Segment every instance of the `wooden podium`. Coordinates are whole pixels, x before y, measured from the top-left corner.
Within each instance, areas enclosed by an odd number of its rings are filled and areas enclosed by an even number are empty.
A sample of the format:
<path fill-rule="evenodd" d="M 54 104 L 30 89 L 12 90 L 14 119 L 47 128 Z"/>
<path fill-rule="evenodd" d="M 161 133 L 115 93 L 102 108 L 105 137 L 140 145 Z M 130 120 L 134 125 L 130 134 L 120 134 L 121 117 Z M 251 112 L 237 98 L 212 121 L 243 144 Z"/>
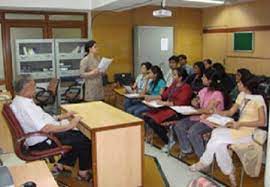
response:
<path fill-rule="evenodd" d="M 82 119 L 78 129 L 92 141 L 92 163 L 94 187 L 134 187 L 143 186 L 143 160 L 144 150 L 143 137 L 144 135 L 143 120 L 142 120 L 122 111 L 102 102 L 91 102 L 87 103 L 62 105 L 62 109 L 65 111 L 73 111 L 83 118 Z"/>

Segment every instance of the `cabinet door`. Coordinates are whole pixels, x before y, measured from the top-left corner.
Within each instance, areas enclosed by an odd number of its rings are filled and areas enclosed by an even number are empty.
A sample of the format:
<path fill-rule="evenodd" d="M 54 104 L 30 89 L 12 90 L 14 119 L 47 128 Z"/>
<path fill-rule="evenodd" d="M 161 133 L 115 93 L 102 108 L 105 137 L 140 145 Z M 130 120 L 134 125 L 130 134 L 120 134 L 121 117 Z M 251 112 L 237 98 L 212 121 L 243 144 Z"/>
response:
<path fill-rule="evenodd" d="M 16 78 L 16 47 L 15 43 L 17 39 L 42 39 L 43 37 L 43 28 L 29 27 L 11 27 L 10 30 L 10 41 L 12 56 L 12 63 L 13 75 L 13 79 Z"/>

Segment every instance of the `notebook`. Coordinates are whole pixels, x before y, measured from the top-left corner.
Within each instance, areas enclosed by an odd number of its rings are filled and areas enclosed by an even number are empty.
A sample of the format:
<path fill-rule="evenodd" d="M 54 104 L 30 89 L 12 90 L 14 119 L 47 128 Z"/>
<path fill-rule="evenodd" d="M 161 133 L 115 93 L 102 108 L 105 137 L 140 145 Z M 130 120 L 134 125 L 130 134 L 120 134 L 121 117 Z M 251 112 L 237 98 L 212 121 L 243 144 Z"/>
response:
<path fill-rule="evenodd" d="M 225 127 L 229 122 L 233 122 L 234 120 L 232 118 L 224 116 L 222 116 L 218 114 L 213 114 L 207 118 L 205 119 L 207 120 L 212 123 L 213 123 L 222 127 Z"/>
<path fill-rule="evenodd" d="M 124 94 L 125 97 L 130 98 L 142 98 L 142 96 L 140 94 L 136 93 L 131 93 L 127 94 Z"/>
<path fill-rule="evenodd" d="M 185 115 L 189 115 L 197 113 L 197 110 L 191 106 L 171 106 L 170 108 L 177 112 L 178 113 Z"/>
<path fill-rule="evenodd" d="M 165 105 L 161 105 L 156 102 L 158 101 L 151 101 L 149 102 L 144 100 L 143 102 L 142 100 L 143 103 L 152 108 L 159 108 L 164 106 Z"/>

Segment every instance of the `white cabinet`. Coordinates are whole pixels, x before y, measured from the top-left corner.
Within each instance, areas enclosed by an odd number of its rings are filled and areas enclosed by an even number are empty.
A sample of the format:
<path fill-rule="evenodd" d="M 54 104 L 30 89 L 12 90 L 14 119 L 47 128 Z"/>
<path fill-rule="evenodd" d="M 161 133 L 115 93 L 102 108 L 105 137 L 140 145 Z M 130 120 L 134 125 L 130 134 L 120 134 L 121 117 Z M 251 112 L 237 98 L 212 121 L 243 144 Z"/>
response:
<path fill-rule="evenodd" d="M 30 39 L 28 40 L 16 40 L 16 59 L 15 63 L 16 71 L 16 75 L 26 74 L 30 74 L 35 79 L 48 79 L 56 76 L 56 71 L 54 51 L 54 41 L 51 39 Z"/>
<path fill-rule="evenodd" d="M 57 74 L 59 78 L 64 77 L 79 76 L 80 74 L 79 70 L 80 68 L 80 63 L 81 59 L 85 56 L 85 43 L 89 40 L 85 39 L 56 39 L 55 42 L 55 46 L 56 46 L 55 50 L 57 69 Z"/>
<path fill-rule="evenodd" d="M 85 45 L 88 40 L 86 39 L 55 39 L 55 52 L 56 60 L 57 78 L 61 79 L 58 94 L 59 92 L 59 103 L 64 103 L 66 102 L 64 94 L 68 87 L 77 83 L 81 86 L 80 71 L 80 62 L 83 57 L 84 59 L 85 53 Z M 81 90 L 80 95 L 81 99 L 83 96 L 83 90 Z M 82 87 L 78 86 L 79 87 L 82 89 Z"/>

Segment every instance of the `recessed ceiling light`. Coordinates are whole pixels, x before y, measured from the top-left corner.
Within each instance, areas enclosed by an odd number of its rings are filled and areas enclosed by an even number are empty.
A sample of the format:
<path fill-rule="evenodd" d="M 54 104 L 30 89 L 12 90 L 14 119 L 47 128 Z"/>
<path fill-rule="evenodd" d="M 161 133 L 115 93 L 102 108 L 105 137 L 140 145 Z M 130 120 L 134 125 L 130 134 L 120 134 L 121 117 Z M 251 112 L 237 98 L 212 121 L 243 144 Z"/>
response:
<path fill-rule="evenodd" d="M 204 3 L 215 4 L 224 4 L 224 1 L 216 0 L 184 0 L 182 1 L 196 2 Z"/>

